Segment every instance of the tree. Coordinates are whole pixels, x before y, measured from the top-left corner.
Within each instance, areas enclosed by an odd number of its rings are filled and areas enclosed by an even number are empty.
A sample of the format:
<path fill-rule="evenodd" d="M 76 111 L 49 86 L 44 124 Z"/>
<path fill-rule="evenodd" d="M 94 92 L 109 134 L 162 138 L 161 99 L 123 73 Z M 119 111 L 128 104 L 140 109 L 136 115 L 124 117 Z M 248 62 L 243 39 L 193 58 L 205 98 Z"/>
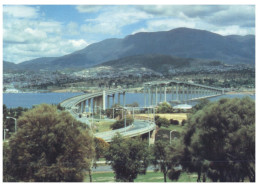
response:
<path fill-rule="evenodd" d="M 165 127 L 169 127 L 170 125 L 170 121 L 166 118 L 162 118 L 160 117 L 155 120 L 155 124 L 159 127 L 164 126 Z"/>
<path fill-rule="evenodd" d="M 107 153 L 105 156 L 107 163 L 112 166 L 112 170 L 113 169 L 115 174 L 115 178 L 117 182 L 133 182 L 135 178 L 136 179 L 138 174 L 145 174 L 149 163 L 149 155 L 147 143 L 143 142 L 139 139 L 124 139 L 121 135 L 117 134 L 113 139 L 111 143 Z"/>
<path fill-rule="evenodd" d="M 159 105 L 157 111 L 159 113 L 172 113 L 173 111 L 172 107 L 169 103 L 165 102 L 164 102 L 160 104 Z"/>
<path fill-rule="evenodd" d="M 192 107 L 191 113 L 195 113 L 200 110 L 205 106 L 209 104 L 211 102 L 207 99 L 201 99 L 203 100 L 199 100 L 199 101 L 196 105 Z"/>
<path fill-rule="evenodd" d="M 114 123 L 110 126 L 112 128 L 110 129 L 116 130 L 114 129 L 124 128 L 125 126 L 125 119 L 120 119 L 122 120 L 119 120 Z M 128 126 L 132 124 L 134 120 L 131 116 L 127 116 L 126 119 L 126 126 Z"/>
<path fill-rule="evenodd" d="M 3 104 L 3 129 L 9 129 L 8 133 L 6 133 L 6 138 L 10 138 L 8 137 L 15 132 L 15 121 L 12 119 L 5 118 L 8 116 L 8 117 L 12 117 L 18 119 L 22 114 L 24 112 L 28 110 L 27 108 L 18 107 L 16 108 L 12 108 L 8 109 L 5 104 L 4 106 Z"/>
<path fill-rule="evenodd" d="M 160 167 L 154 171 L 156 171 L 160 170 L 163 173 L 164 177 L 164 182 L 167 182 L 167 174 L 169 178 L 171 180 L 176 180 L 179 178 L 181 171 L 180 169 L 176 169 L 177 166 L 179 166 L 182 154 L 180 147 L 181 144 L 177 141 L 172 145 L 171 145 L 167 142 L 159 140 L 160 141 L 155 142 L 154 146 L 152 148 L 152 157 L 151 161 L 155 168 Z"/>
<path fill-rule="evenodd" d="M 136 102 L 131 103 L 133 104 L 126 104 L 126 107 L 139 107 L 139 104 Z"/>
<path fill-rule="evenodd" d="M 88 171 L 89 171 L 89 179 L 91 183 L 92 181 L 92 171 L 93 167 L 94 167 L 98 166 L 96 165 L 96 161 L 100 159 L 101 157 L 105 155 L 106 151 L 108 150 L 109 144 L 106 142 L 101 138 L 96 137 L 94 138 L 95 152 L 95 157 L 92 159 L 91 164 Z"/>
<path fill-rule="evenodd" d="M 115 117 L 113 118 L 117 118 L 119 116 L 122 120 L 122 107 L 118 104 L 114 104 L 111 108 L 107 109 L 106 109 L 105 113 L 106 112 L 107 117 L 111 118 Z"/>
<path fill-rule="evenodd" d="M 18 120 L 19 127 L 17 133 L 10 138 L 8 144 L 5 144 L 3 152 L 4 152 L 4 167 L 3 171 L 4 175 L 4 181 L 33 181 L 37 182 L 78 181 L 82 181 L 84 176 L 85 171 L 89 169 L 91 160 L 94 156 L 93 140 L 85 126 L 85 125 L 77 121 L 67 112 L 63 111 L 61 112 L 57 110 L 55 106 L 51 106 L 46 104 L 42 104 L 24 113 Z"/>
<path fill-rule="evenodd" d="M 170 119 L 170 124 L 175 125 L 179 125 L 179 121 L 178 120 Z"/>
<path fill-rule="evenodd" d="M 183 149 L 183 160 L 187 161 L 182 164 L 183 168 L 191 172 L 197 171 L 198 175 L 198 181 L 200 181 L 200 175 L 206 176 L 213 181 L 219 181 L 223 182 L 228 181 L 243 181 L 247 176 L 250 181 L 255 181 L 255 103 L 248 97 L 241 99 L 236 98 L 234 99 L 222 99 L 217 102 L 210 103 L 192 115 L 188 117 L 187 126 L 188 128 L 184 135 L 183 142 L 185 146 Z"/>

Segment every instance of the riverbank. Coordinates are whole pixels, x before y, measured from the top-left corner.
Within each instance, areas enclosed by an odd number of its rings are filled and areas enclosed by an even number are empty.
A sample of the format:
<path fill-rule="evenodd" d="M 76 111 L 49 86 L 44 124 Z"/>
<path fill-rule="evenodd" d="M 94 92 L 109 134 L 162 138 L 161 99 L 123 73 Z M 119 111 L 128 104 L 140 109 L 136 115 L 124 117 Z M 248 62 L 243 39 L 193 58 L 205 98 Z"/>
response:
<path fill-rule="evenodd" d="M 237 95 L 235 94 L 240 95 L 255 95 L 255 90 L 246 90 L 242 91 L 231 91 L 226 93 L 226 94 L 231 95 Z"/>

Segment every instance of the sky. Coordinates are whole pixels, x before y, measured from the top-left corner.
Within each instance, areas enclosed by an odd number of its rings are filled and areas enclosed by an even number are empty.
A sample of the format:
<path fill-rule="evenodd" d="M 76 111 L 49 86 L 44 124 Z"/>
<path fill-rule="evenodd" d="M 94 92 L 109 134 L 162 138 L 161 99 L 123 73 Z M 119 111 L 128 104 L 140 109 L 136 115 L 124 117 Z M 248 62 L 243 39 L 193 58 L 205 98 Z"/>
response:
<path fill-rule="evenodd" d="M 223 35 L 242 35 L 255 34 L 255 5 L 3 5 L 3 59 L 10 62 L 17 63 L 41 57 L 56 57 L 65 55 L 84 48 L 90 44 L 110 38 L 123 38 L 129 35 L 139 32 L 146 32 L 167 31 L 175 28 L 184 27 L 206 30 Z"/>

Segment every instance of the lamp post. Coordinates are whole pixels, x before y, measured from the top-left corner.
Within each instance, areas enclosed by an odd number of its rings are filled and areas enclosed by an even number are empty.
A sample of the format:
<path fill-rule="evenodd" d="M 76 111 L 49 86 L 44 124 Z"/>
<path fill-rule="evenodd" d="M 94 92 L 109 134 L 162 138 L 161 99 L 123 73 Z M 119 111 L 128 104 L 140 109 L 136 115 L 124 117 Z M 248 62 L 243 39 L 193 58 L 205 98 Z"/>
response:
<path fill-rule="evenodd" d="M 116 108 L 113 108 L 113 120 L 114 118 L 114 109 Z"/>
<path fill-rule="evenodd" d="M 17 130 L 17 122 L 16 118 L 7 116 L 6 118 L 9 119 L 13 119 L 15 122 L 15 133 Z"/>
<path fill-rule="evenodd" d="M 125 133 L 126 131 L 126 110 L 128 109 L 125 108 L 121 108 L 123 109 L 115 109 L 118 110 L 122 110 L 122 120 L 124 115 L 124 123 Z M 125 114 L 124 112 L 125 109 Z"/>
<path fill-rule="evenodd" d="M 6 138 L 6 132 L 10 131 L 8 130 L 10 129 L 4 129 L 4 142 Z"/>

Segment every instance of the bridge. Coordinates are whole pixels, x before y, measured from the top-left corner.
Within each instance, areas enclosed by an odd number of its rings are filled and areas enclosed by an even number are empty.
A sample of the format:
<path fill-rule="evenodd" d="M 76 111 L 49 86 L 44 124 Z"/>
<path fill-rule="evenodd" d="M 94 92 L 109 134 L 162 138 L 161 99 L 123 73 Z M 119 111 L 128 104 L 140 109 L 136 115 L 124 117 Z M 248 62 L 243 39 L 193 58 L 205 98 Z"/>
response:
<path fill-rule="evenodd" d="M 184 82 L 173 80 L 169 80 L 167 81 L 159 81 L 149 82 L 144 84 L 144 91 L 143 89 L 144 96 L 145 106 L 156 106 L 160 103 L 163 102 L 167 102 L 167 92 L 172 94 L 171 95 L 171 100 L 168 101 L 171 103 L 186 103 L 190 101 L 195 101 L 208 98 L 213 97 L 219 96 L 225 94 L 225 90 L 221 88 L 218 88 L 202 85 L 189 82 Z M 158 99 L 158 89 L 160 97 Z M 164 95 L 164 98 L 162 98 L 162 95 Z"/>
<path fill-rule="evenodd" d="M 167 98 L 166 96 L 167 92 L 172 94 L 172 99 L 168 102 L 177 103 L 181 103 L 189 101 L 193 101 L 206 98 L 219 96 L 225 93 L 224 89 L 211 87 L 192 83 L 188 82 L 182 82 L 174 80 L 169 80 L 167 81 L 157 81 L 146 83 L 145 82 L 143 91 L 144 95 L 144 108 L 150 108 L 154 109 L 161 101 L 167 102 Z M 97 114 L 99 107 L 99 112 L 106 110 L 110 106 L 110 102 L 111 98 L 114 106 L 116 104 L 115 97 L 116 93 L 118 96 L 117 104 L 121 105 L 120 104 L 120 96 L 123 96 L 122 110 L 131 111 L 131 109 L 125 107 L 125 95 L 128 90 L 122 89 L 110 89 L 90 94 L 85 94 L 69 98 L 61 102 L 60 106 L 65 108 L 67 110 L 78 120 L 90 126 L 90 118 L 83 115 L 87 108 L 92 115 Z M 127 127 L 121 129 L 105 132 L 93 134 L 103 139 L 108 142 L 111 142 L 113 136 L 117 133 L 119 133 L 124 136 L 129 137 L 137 136 L 148 133 L 153 132 L 156 127 L 154 120 L 141 120 L 136 119 L 133 124 Z M 164 89 L 164 99 L 162 99 L 162 89 Z M 160 97 L 158 99 L 158 89 Z M 134 109 L 133 112 L 134 115 Z"/>

